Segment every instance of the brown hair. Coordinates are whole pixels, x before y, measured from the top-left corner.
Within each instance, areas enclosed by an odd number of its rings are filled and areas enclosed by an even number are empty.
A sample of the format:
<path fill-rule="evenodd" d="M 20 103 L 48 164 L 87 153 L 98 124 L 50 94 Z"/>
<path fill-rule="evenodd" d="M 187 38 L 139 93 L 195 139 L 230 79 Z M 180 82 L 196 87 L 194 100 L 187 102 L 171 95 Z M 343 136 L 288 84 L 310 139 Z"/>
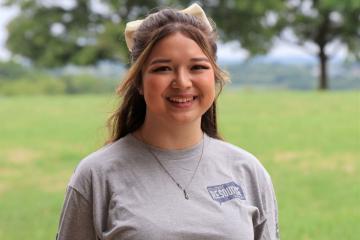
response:
<path fill-rule="evenodd" d="M 217 35 L 215 30 L 211 29 L 203 22 L 196 17 L 170 9 L 163 9 L 156 13 L 149 15 L 142 23 L 134 35 L 134 44 L 131 53 L 131 66 L 121 85 L 118 87 L 117 92 L 122 98 L 122 102 L 108 120 L 109 138 L 107 142 L 113 142 L 138 129 L 143 123 L 145 119 L 146 109 L 146 104 L 143 96 L 139 93 L 142 83 L 142 67 L 146 61 L 156 43 L 165 37 L 179 32 L 195 41 L 209 59 L 213 67 L 218 94 L 221 92 L 222 88 L 226 81 L 227 77 L 226 73 L 222 71 L 216 62 L 216 54 L 217 48 L 216 41 Z M 201 121 L 201 129 L 208 135 L 215 138 L 221 139 L 218 132 L 216 114 L 216 104 L 214 100 L 212 105 L 203 115 Z"/>

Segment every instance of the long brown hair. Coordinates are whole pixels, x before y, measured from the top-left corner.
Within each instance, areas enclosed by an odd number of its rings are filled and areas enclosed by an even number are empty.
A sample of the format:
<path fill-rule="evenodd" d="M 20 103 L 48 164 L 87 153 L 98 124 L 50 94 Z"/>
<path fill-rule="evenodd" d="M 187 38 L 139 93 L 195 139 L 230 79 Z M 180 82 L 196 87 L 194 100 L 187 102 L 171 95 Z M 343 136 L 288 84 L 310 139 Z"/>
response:
<path fill-rule="evenodd" d="M 216 54 L 217 48 L 216 41 L 217 35 L 214 24 L 212 30 L 203 22 L 196 17 L 176 11 L 172 9 L 163 9 L 156 13 L 149 15 L 140 26 L 134 35 L 134 45 L 131 54 L 131 66 L 126 75 L 123 81 L 118 88 L 117 92 L 122 98 L 120 105 L 111 116 L 108 120 L 109 138 L 107 142 L 113 142 L 138 129 L 144 123 L 146 112 L 146 104 L 144 98 L 139 92 L 142 85 L 142 67 L 146 61 L 156 43 L 165 37 L 178 32 L 195 41 L 209 59 L 213 67 L 218 95 L 227 79 L 226 73 L 220 69 L 216 62 Z M 201 121 L 201 129 L 208 135 L 215 138 L 221 139 L 217 128 L 216 107 L 215 100 L 212 105 L 203 115 Z"/>

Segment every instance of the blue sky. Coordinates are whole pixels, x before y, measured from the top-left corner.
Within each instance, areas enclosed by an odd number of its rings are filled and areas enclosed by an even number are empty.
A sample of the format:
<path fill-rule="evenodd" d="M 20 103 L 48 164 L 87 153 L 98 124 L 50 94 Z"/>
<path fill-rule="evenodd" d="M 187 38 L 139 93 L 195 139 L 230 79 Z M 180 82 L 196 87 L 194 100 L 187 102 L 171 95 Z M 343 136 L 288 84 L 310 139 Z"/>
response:
<path fill-rule="evenodd" d="M 288 58 L 305 60 L 312 61 L 315 59 L 311 53 L 315 53 L 316 51 L 312 46 L 308 47 L 307 50 L 279 40 L 276 41 L 274 46 L 269 52 L 266 57 L 277 60 L 282 59 Z M 0 60 L 5 60 L 9 58 L 10 54 L 6 49 L 4 45 L 7 37 L 6 25 L 18 12 L 16 8 L 6 8 L 0 6 Z M 245 59 L 247 55 L 246 50 L 242 49 L 237 42 L 232 42 L 225 44 L 219 44 L 218 58 L 221 60 L 237 60 L 239 61 Z M 338 44 L 329 47 L 329 51 L 335 52 L 335 58 L 340 59 L 344 59 L 346 53 L 346 49 L 342 46 Z M 291 39 L 291 33 L 288 33 Z M 1 4 L 2 0 L 0 0 Z"/>

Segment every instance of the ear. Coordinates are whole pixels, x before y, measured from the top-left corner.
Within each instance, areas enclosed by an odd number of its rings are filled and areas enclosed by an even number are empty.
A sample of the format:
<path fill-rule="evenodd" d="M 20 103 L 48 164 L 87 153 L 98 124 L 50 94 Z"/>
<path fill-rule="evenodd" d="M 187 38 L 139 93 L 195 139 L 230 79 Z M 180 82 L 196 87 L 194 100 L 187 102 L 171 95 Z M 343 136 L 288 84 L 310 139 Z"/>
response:
<path fill-rule="evenodd" d="M 139 86 L 137 89 L 139 94 L 142 95 L 143 95 L 143 90 L 142 86 Z"/>
<path fill-rule="evenodd" d="M 134 85 L 134 86 L 137 90 L 139 94 L 139 95 L 143 95 L 144 94 L 143 87 L 142 78 L 140 74 L 140 76 L 138 75 L 135 80 Z"/>

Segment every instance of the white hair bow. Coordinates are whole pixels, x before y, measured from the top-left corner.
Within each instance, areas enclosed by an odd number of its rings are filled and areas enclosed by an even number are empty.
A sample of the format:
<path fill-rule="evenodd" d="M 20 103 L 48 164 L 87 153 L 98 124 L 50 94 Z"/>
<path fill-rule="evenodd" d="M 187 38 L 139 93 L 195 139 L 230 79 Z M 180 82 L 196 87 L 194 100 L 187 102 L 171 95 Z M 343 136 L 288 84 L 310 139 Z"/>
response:
<path fill-rule="evenodd" d="M 136 21 L 129 22 L 126 24 L 125 31 L 125 38 L 127 46 L 130 52 L 131 52 L 134 44 L 134 42 L 133 38 L 134 34 L 144 20 L 134 20 Z M 210 29 L 212 29 L 212 26 L 207 18 L 205 13 L 201 7 L 197 4 L 195 3 L 184 9 L 179 11 L 179 12 L 188 14 L 194 16 L 198 18 L 206 24 L 209 28 Z"/>

